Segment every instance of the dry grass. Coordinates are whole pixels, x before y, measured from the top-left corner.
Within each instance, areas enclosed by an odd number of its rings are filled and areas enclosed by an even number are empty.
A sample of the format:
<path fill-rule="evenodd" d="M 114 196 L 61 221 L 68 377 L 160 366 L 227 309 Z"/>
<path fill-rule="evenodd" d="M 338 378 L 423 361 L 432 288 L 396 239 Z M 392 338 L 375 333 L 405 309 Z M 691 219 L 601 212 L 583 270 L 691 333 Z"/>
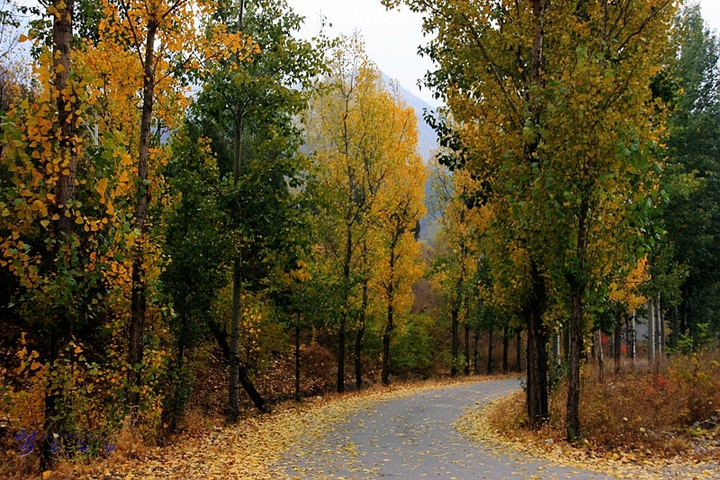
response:
<path fill-rule="evenodd" d="M 488 421 L 504 438 L 519 439 L 523 444 L 562 445 L 580 450 L 593 457 L 614 459 L 694 462 L 719 460 L 720 454 L 720 355 L 716 353 L 704 353 L 696 355 L 676 357 L 640 371 L 627 371 L 616 375 L 606 373 L 604 382 L 598 381 L 598 371 L 586 367 L 582 374 L 582 387 L 580 413 L 582 436 L 573 446 L 564 443 L 567 387 L 561 384 L 550 396 L 550 418 L 547 425 L 536 431 L 530 431 L 525 428 L 527 422 L 523 393 L 503 399 L 488 412 Z"/>

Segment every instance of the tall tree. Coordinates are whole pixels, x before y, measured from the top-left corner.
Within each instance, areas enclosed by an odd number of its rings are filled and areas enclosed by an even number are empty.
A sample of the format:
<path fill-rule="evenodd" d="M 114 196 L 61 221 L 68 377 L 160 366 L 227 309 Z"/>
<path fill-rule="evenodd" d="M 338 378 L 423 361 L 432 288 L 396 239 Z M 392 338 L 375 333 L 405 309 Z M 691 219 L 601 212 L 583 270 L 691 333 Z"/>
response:
<path fill-rule="evenodd" d="M 285 250 L 292 236 L 287 234 L 296 220 L 295 201 L 289 189 L 299 186 L 298 150 L 300 138 L 296 117 L 305 107 L 310 79 L 318 73 L 320 68 L 319 57 L 310 42 L 297 40 L 291 36 L 302 25 L 302 18 L 292 12 L 284 0 L 239 1 L 219 5 L 207 26 L 207 36 L 212 39 L 218 30 L 224 29 L 252 37 L 255 47 L 248 59 L 241 54 L 215 62 L 203 77 L 203 89 L 193 113 L 200 132 L 212 140 L 211 147 L 217 155 L 221 172 L 231 176 L 232 182 L 222 187 L 230 220 L 228 227 L 232 235 L 235 250 L 232 263 L 233 304 L 229 335 L 230 386 L 228 414 L 232 421 L 238 416 L 239 384 L 243 385 L 257 407 L 264 410 L 264 401 L 249 381 L 246 366 L 241 364 L 239 354 L 240 343 L 239 328 L 243 310 L 242 299 L 245 294 L 265 288 L 271 252 Z M 226 332 L 216 329 L 219 340 L 226 342 Z"/>
<path fill-rule="evenodd" d="M 718 234 L 720 230 L 720 134 L 720 43 L 716 32 L 710 32 L 704 22 L 698 5 L 691 5 L 680 11 L 676 33 L 677 51 L 668 62 L 668 67 L 655 84 L 657 94 L 672 101 L 674 107 L 670 120 L 666 145 L 669 153 L 665 187 L 670 195 L 670 200 L 662 215 L 663 228 L 667 231 L 666 246 L 656 250 L 652 263 L 653 281 L 657 284 L 654 291 L 661 291 L 666 305 L 678 305 L 671 315 L 672 332 L 671 337 L 674 341 L 682 334 L 698 340 L 699 326 L 705 324 L 715 332 L 720 331 L 717 314 L 720 306 L 717 300 L 720 287 L 720 258 Z M 687 272 L 686 278 L 673 278 L 673 272 L 679 269 Z M 676 299 L 672 286 L 679 283 L 681 297 Z"/>
<path fill-rule="evenodd" d="M 596 265 L 606 263 L 603 253 L 625 244 L 617 261 L 634 254 L 639 230 L 647 217 L 642 208 L 650 200 L 658 177 L 652 155 L 657 142 L 658 111 L 651 96 L 650 79 L 657 73 L 667 46 L 674 4 L 669 0 L 654 0 L 641 3 L 604 1 L 586 2 L 535 0 L 524 2 L 506 1 L 459 4 L 447 1 L 409 0 L 410 7 L 427 13 L 425 28 L 438 35 L 426 50 L 441 66 L 428 79 L 447 103 L 459 125 L 459 136 L 470 153 L 468 168 L 487 183 L 495 219 L 493 227 L 508 233 L 495 236 L 512 240 L 510 248 L 524 251 L 527 280 L 523 289 L 524 315 L 528 333 L 528 413 L 531 426 L 539 426 L 547 417 L 547 327 L 543 318 L 550 301 L 551 285 L 564 285 L 570 312 L 570 370 L 567 420 L 568 437 L 579 435 L 579 372 L 587 321 L 583 314 L 586 300 L 592 301 L 600 278 Z"/>
<path fill-rule="evenodd" d="M 333 51 L 330 61 L 330 73 L 321 81 L 321 94 L 313 102 L 308 117 L 307 143 L 313 154 L 316 167 L 312 190 L 316 198 L 317 220 L 323 239 L 321 244 L 326 256 L 327 268 L 335 279 L 338 298 L 337 325 L 338 347 L 337 391 L 342 392 L 345 388 L 346 336 L 352 320 L 362 315 L 364 288 L 357 290 L 357 285 L 364 285 L 362 278 L 367 272 L 366 257 L 373 249 L 371 234 L 384 198 L 386 202 L 394 196 L 391 172 L 403 169 L 403 162 L 408 162 L 407 168 L 413 168 L 413 145 L 414 119 L 383 84 L 379 72 L 366 56 L 361 40 L 357 35 L 352 38 L 343 38 Z M 387 221 L 397 204 L 385 204 Z"/>

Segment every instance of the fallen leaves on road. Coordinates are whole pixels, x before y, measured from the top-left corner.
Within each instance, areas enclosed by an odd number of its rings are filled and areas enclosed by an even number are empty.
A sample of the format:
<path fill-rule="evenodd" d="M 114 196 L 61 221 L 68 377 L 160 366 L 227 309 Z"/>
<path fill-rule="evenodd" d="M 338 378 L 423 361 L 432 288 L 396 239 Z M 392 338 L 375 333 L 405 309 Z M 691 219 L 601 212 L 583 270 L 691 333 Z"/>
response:
<path fill-rule="evenodd" d="M 139 479 L 181 478 L 185 480 L 210 478 L 263 480 L 289 478 L 270 468 L 280 460 L 282 453 L 293 447 L 300 452 L 315 439 L 324 436 L 332 425 L 342 421 L 356 411 L 369 408 L 382 401 L 412 394 L 419 389 L 440 387 L 451 382 L 427 382 L 394 385 L 390 388 L 372 388 L 356 393 L 310 398 L 300 404 L 288 403 L 276 406 L 270 414 L 247 418 L 235 425 L 210 427 L 205 434 L 192 437 L 183 437 L 175 444 L 164 447 L 137 447 L 128 455 L 113 455 L 105 461 L 87 466 L 67 466 L 54 473 L 50 478 L 67 478 L 122 479 L 126 480 Z"/>

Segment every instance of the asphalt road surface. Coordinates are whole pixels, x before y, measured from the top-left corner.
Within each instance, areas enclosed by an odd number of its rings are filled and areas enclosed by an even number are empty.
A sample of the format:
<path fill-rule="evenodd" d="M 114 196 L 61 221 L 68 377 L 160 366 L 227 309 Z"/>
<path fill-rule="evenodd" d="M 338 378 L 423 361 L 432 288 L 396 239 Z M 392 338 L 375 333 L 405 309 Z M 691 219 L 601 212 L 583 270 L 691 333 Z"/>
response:
<path fill-rule="evenodd" d="M 520 386 L 517 379 L 508 379 L 465 384 L 438 389 L 420 390 L 412 396 L 385 401 L 369 409 L 355 413 L 345 422 L 336 424 L 327 436 L 308 445 L 291 449 L 279 466 L 290 478 L 307 479 L 372 479 L 383 477 L 402 479 L 436 478 L 449 480 L 482 479 L 604 479 L 613 478 L 600 473 L 563 467 L 544 460 L 506 450 L 502 447 L 488 442 L 476 442 L 456 431 L 453 424 L 468 408 L 485 403 L 509 393 Z"/>

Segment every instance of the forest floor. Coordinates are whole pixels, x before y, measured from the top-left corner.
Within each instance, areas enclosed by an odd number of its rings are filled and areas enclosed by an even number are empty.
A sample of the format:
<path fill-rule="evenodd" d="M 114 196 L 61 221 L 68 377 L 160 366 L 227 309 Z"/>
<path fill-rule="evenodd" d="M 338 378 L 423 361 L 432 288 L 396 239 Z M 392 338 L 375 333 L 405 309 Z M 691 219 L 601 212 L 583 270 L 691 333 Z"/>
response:
<path fill-rule="evenodd" d="M 87 464 L 61 464 L 56 471 L 43 474 L 44 479 L 93 478 L 97 479 L 210 478 L 264 479 L 293 478 L 370 478 L 389 475 L 407 479 L 428 476 L 447 478 L 644 478 L 720 478 L 718 463 L 687 464 L 680 458 L 655 462 L 647 456 L 641 463 L 629 458 L 598 457 L 580 448 L 555 442 L 539 442 L 528 437 L 509 439 L 490 426 L 488 415 L 495 399 L 506 395 L 519 386 L 518 378 L 476 377 L 459 381 L 438 381 L 395 385 L 389 388 L 373 387 L 360 392 L 309 398 L 299 404 L 289 402 L 274 407 L 270 414 L 249 417 L 232 426 L 199 419 L 188 429 L 162 447 L 145 447 L 125 431 L 118 439 L 117 451 L 104 461 Z"/>

